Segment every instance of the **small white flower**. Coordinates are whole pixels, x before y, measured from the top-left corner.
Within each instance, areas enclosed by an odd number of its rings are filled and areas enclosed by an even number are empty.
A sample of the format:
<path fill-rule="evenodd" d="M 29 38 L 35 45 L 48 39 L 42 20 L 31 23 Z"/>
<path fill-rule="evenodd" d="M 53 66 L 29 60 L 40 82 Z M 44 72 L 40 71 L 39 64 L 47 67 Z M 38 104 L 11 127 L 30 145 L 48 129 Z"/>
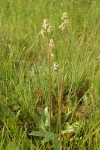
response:
<path fill-rule="evenodd" d="M 47 30 L 48 33 L 50 33 L 52 29 L 51 25 L 49 23 Z"/>
<path fill-rule="evenodd" d="M 52 49 L 53 47 L 54 49 L 54 43 L 53 39 L 50 39 L 49 47 Z"/>
<path fill-rule="evenodd" d="M 42 29 L 40 33 L 44 38 L 45 32 L 46 31 Z"/>
<path fill-rule="evenodd" d="M 54 71 L 58 71 L 59 67 L 59 65 L 56 61 L 54 64 Z"/>
<path fill-rule="evenodd" d="M 59 27 L 59 29 L 63 30 L 62 31 L 66 29 L 67 25 L 66 21 L 64 21 Z"/>

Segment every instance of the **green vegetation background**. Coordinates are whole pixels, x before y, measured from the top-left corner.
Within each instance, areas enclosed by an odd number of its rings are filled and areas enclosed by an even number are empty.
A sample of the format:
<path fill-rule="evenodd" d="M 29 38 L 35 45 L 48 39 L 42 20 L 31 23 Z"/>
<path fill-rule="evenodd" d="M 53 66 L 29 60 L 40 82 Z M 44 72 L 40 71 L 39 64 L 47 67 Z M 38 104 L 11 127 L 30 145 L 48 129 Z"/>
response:
<path fill-rule="evenodd" d="M 61 19 L 62 13 L 66 11 L 69 15 L 70 25 L 69 31 L 67 37 L 67 50 L 64 89 L 64 108 L 68 109 L 75 110 L 73 122 L 83 121 L 86 124 L 83 127 L 83 136 L 77 140 L 71 140 L 70 135 L 65 135 L 64 139 L 65 149 L 66 150 L 69 142 L 69 149 L 72 150 L 76 149 L 82 146 L 82 150 L 88 149 L 89 150 L 99 150 L 100 148 L 100 75 L 100 4 L 99 0 L 0 0 L 0 150 L 26 150 L 51 149 L 49 144 L 42 146 L 40 138 L 31 138 L 28 134 L 35 129 L 34 125 L 33 112 L 46 107 L 48 103 L 48 76 L 46 49 L 46 43 L 40 35 L 43 19 L 47 18 L 51 24 L 53 29 L 51 37 L 54 39 L 55 47 L 52 52 L 54 55 L 52 62 L 52 66 L 54 62 L 59 62 L 61 68 L 62 66 L 62 55 L 64 40 L 58 28 L 61 23 Z M 57 90 L 56 77 L 52 67 L 52 90 L 53 100 L 56 108 L 56 100 Z M 77 103 L 81 98 L 84 102 L 84 105 L 80 106 L 77 110 L 74 109 Z M 94 126 L 95 128 L 91 130 Z"/>

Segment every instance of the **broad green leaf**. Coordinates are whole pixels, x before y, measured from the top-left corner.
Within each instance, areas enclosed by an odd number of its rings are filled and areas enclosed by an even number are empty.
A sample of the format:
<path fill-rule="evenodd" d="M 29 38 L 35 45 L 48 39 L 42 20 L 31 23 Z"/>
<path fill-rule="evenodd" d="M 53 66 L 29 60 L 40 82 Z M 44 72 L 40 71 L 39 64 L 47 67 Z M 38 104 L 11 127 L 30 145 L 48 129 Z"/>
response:
<path fill-rule="evenodd" d="M 72 115 L 72 112 L 69 112 L 65 114 L 61 117 L 61 122 L 62 126 L 65 122 L 68 122 Z"/>
<path fill-rule="evenodd" d="M 71 126 L 69 127 L 67 127 L 69 128 L 60 132 L 63 134 L 70 133 L 74 133 L 75 131 L 73 127 Z"/>
<path fill-rule="evenodd" d="M 57 135 L 51 132 L 48 132 L 45 136 L 43 140 L 43 145 L 45 142 L 54 141 L 56 138 L 57 140 Z"/>
<path fill-rule="evenodd" d="M 41 137 L 45 137 L 45 132 L 41 131 L 31 131 L 33 132 L 29 133 L 29 135 Z"/>
<path fill-rule="evenodd" d="M 67 123 L 66 130 L 61 131 L 62 134 L 69 133 L 76 133 L 77 130 L 79 126 L 79 124 L 80 123 L 76 122 L 71 125 Z"/>
<path fill-rule="evenodd" d="M 57 122 L 56 118 L 52 117 L 54 118 L 51 118 L 51 129 L 54 134 L 56 131 L 57 126 Z"/>
<path fill-rule="evenodd" d="M 45 124 L 41 118 L 42 117 L 39 117 L 34 111 L 33 116 L 34 122 L 36 126 L 38 129 L 42 129 L 42 130 L 46 131 Z"/>

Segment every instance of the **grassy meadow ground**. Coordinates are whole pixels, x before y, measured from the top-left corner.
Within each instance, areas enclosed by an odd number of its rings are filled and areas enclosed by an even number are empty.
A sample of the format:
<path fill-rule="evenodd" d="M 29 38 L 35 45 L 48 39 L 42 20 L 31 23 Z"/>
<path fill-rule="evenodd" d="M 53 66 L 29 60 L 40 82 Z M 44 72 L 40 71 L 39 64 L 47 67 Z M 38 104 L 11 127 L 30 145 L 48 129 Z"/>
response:
<path fill-rule="evenodd" d="M 0 0 L 0 150 L 47 150 L 51 149 L 57 150 L 62 149 L 56 146 L 61 144 L 63 150 L 100 150 L 100 21 L 100 0 Z M 44 125 L 46 116 L 44 110 L 49 106 L 49 96 L 52 98 L 52 105 L 53 117 L 56 123 L 59 118 L 59 106 L 61 110 L 61 115 L 66 115 L 64 126 L 63 124 L 61 134 L 62 144 L 60 142 L 59 137 L 54 139 L 52 137 L 56 136 L 56 131 L 57 125 L 52 125 L 51 133 L 47 126 Z M 53 56 L 50 63 L 50 73 L 48 70 L 48 65 L 47 52 L 48 42 L 46 38 L 43 39 L 40 33 L 43 21 L 46 17 L 53 28 L 49 38 L 54 39 L 54 47 L 52 51 Z M 69 23 L 67 32 L 63 33 L 60 31 L 59 26 L 62 22 L 61 19 L 63 12 L 67 12 L 69 17 Z M 64 78 L 63 86 L 58 84 L 62 84 L 62 76 L 63 60 L 65 57 Z M 55 73 L 53 67 L 54 62 L 59 63 L 59 70 Z M 61 108 L 59 105 L 59 85 L 61 89 L 62 99 Z M 44 127 L 46 129 L 47 133 L 45 137 L 42 136 Z M 51 77 L 51 89 L 50 86 L 50 82 L 48 82 L 48 78 Z M 32 132 L 38 130 L 41 132 Z M 64 48 L 66 52 L 64 55 Z M 50 95 L 48 95 L 48 90 Z"/>

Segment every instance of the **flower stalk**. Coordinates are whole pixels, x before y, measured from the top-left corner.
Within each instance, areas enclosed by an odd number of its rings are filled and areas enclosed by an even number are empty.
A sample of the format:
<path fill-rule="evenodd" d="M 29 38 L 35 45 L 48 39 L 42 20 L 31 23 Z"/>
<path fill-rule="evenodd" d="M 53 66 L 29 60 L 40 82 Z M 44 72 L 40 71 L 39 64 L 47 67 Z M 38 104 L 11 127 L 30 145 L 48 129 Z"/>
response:
<path fill-rule="evenodd" d="M 46 19 L 44 19 L 42 27 L 41 32 L 40 32 L 43 38 L 46 37 L 47 39 L 47 52 L 48 66 L 48 84 L 49 82 L 48 92 L 49 106 L 49 133 L 51 130 L 51 124 L 52 110 L 52 103 L 51 88 L 51 84 L 52 80 L 51 73 L 51 53 L 52 55 L 51 50 L 54 46 L 53 39 L 51 39 L 50 40 L 49 35 L 51 32 L 52 28 L 48 20 Z"/>
<path fill-rule="evenodd" d="M 51 92 L 51 53 L 50 46 L 49 44 L 48 51 L 48 75 L 49 89 L 49 133 L 51 130 L 51 117 L 52 109 L 52 105 Z"/>
<path fill-rule="evenodd" d="M 65 70 L 66 56 L 66 40 L 65 42 L 66 38 L 66 34 L 63 35 L 65 35 L 64 38 L 65 43 L 64 43 L 63 58 L 63 62 L 62 73 L 61 86 L 59 94 L 59 124 L 58 122 L 59 129 L 60 143 L 60 150 L 62 150 L 62 146 L 61 135 L 61 114 L 62 104 L 63 94 L 64 82 Z M 59 29 L 60 29 L 65 33 L 66 33 L 67 27 L 67 26 L 69 22 L 68 14 L 65 12 L 64 12 L 61 19 L 62 19 L 62 23 L 59 27 Z"/>

